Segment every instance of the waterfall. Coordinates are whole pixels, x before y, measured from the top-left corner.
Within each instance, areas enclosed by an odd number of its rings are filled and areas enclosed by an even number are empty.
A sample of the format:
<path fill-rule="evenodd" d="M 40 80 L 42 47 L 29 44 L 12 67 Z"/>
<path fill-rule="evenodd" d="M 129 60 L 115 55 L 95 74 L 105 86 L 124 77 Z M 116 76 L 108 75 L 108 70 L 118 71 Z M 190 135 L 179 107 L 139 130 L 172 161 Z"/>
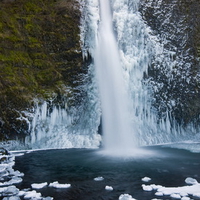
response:
<path fill-rule="evenodd" d="M 177 123 L 173 115 L 177 107 L 183 106 L 181 97 L 176 99 L 176 95 L 171 95 L 170 90 L 174 84 L 179 93 L 179 86 L 182 86 L 181 94 L 183 99 L 186 94 L 196 93 L 194 86 L 191 92 L 189 86 L 185 92 L 183 92 L 186 83 L 189 85 L 191 81 L 190 71 L 193 59 L 188 50 L 183 51 L 183 46 L 187 44 L 188 33 L 187 32 L 188 27 L 184 25 L 185 21 L 183 15 L 180 19 L 175 13 L 174 18 L 179 21 L 176 24 L 171 14 L 176 12 L 178 5 L 178 1 L 173 1 L 169 7 L 164 0 L 155 1 L 149 0 L 79 0 L 82 14 L 80 31 L 83 59 L 87 60 L 89 55 L 94 61 L 88 66 L 88 74 L 83 77 L 82 84 L 79 84 L 78 88 L 65 88 L 67 96 L 60 104 L 56 100 L 40 101 L 36 100 L 33 110 L 24 112 L 23 117 L 29 124 L 30 135 L 25 138 L 25 148 L 96 148 L 100 146 L 102 138 L 104 147 L 109 151 L 121 151 L 125 148 L 130 149 L 138 145 L 147 145 L 178 141 L 191 139 L 199 130 L 191 123 L 184 127 Z M 155 31 L 147 23 L 148 17 L 152 17 L 151 21 L 152 25 L 155 16 L 161 19 L 160 29 Z M 80 104 L 70 105 L 70 101 L 75 102 L 73 95 L 79 96 Z M 103 137 L 97 132 L 102 118 L 103 128 Z M 178 49 L 172 42 L 180 44 Z M 77 92 L 70 95 L 72 90 Z M 144 14 L 147 14 L 145 22 Z M 195 86 L 195 76 L 193 82 Z"/>
<path fill-rule="evenodd" d="M 109 3 L 109 1 L 101 0 L 100 3 L 101 18 L 98 35 L 99 39 L 97 43 L 96 48 L 94 59 L 100 94 L 102 113 L 103 135 L 103 144 L 106 150 L 115 152 L 117 151 L 121 152 L 127 149 L 132 149 L 135 145 L 133 129 L 131 125 L 130 114 L 130 106 L 131 106 L 125 82 L 123 79 L 123 73 L 119 57 L 118 49 L 113 29 L 111 10 Z"/>

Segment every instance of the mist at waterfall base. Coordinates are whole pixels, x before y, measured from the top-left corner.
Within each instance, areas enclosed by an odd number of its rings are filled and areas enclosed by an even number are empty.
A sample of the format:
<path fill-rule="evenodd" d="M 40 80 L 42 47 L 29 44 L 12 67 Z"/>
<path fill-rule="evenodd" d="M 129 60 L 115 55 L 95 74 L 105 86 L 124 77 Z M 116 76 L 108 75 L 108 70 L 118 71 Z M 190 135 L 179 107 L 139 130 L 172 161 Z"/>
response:
<path fill-rule="evenodd" d="M 61 184 L 71 184 L 70 188 L 54 188 L 46 186 L 40 189 L 35 190 L 45 196 L 50 196 L 57 200 L 119 200 L 131 200 L 135 199 L 140 200 L 158 200 L 173 199 L 179 195 L 181 199 L 185 200 L 194 199 L 200 199 L 200 195 L 198 196 L 200 185 L 197 184 L 193 186 L 184 181 L 190 177 L 200 182 L 200 176 L 199 172 L 200 166 L 200 153 L 196 153 L 186 150 L 173 148 L 165 146 L 148 146 L 144 150 L 151 152 L 148 156 L 131 158 L 113 157 L 109 157 L 98 153 L 98 150 L 86 149 L 70 149 L 48 150 L 35 151 L 26 153 L 22 156 L 16 157 L 15 162 L 15 169 L 19 170 L 24 173 L 23 182 L 17 185 L 20 190 L 27 188 L 31 188 L 31 184 L 36 183 L 42 183 L 47 182 L 47 184 L 57 181 Z M 185 147 L 190 147 L 195 151 L 195 145 L 187 143 Z M 162 192 L 156 191 L 162 187 Z M 191 188 L 194 186 L 198 188 L 195 190 Z M 200 145 L 196 143 L 196 148 Z M 171 194 L 169 191 L 171 187 Z"/>

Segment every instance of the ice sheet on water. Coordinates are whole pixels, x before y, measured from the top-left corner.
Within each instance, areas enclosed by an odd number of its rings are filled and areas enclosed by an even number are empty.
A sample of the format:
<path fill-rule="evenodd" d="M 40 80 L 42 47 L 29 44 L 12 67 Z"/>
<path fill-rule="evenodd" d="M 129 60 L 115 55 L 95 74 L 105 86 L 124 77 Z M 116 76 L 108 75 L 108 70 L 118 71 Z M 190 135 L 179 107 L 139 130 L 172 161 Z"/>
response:
<path fill-rule="evenodd" d="M 48 185 L 48 183 L 46 182 L 42 183 L 35 183 L 31 184 L 31 187 L 34 189 L 40 189 Z"/>
<path fill-rule="evenodd" d="M 60 188 L 67 188 L 71 187 L 71 184 L 61 184 L 57 182 L 59 181 L 55 181 L 55 182 L 49 184 L 49 187 Z"/>

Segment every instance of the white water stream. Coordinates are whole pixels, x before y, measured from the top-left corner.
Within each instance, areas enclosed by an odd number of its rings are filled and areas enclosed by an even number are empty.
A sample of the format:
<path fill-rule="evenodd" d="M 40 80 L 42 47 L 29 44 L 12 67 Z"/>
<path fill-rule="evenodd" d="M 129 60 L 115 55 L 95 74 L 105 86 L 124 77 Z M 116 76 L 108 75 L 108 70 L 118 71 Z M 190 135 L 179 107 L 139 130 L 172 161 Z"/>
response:
<path fill-rule="evenodd" d="M 103 145 L 106 150 L 115 152 L 118 151 L 120 152 L 130 150 L 135 146 L 133 127 L 131 123 L 131 119 L 130 110 L 131 105 L 124 79 L 123 78 L 123 74 L 122 67 L 120 63 L 119 53 L 118 48 L 113 29 L 112 17 L 111 13 L 110 2 L 106 0 L 100 0 L 101 19 L 99 29 L 98 40 L 95 53 L 94 60 L 98 82 L 100 94 L 102 113 L 103 137 Z"/>

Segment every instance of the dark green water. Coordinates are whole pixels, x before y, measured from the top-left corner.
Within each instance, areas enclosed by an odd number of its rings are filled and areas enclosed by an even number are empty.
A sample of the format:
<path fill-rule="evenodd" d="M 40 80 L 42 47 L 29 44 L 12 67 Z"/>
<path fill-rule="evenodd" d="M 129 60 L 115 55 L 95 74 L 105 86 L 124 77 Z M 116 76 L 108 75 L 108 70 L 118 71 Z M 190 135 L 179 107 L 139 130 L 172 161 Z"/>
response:
<path fill-rule="evenodd" d="M 155 192 L 147 192 L 143 191 L 141 185 L 145 183 L 140 180 L 146 176 L 152 179 L 150 182 L 144 184 L 152 184 L 177 187 L 186 185 L 184 181 L 188 177 L 196 178 L 199 183 L 200 181 L 200 153 L 192 153 L 186 150 L 176 149 L 158 146 L 142 148 L 151 153 L 152 154 L 129 158 L 120 158 L 105 156 L 99 153 L 99 150 L 77 149 L 44 150 L 24 154 L 24 156 L 16 157 L 16 162 L 15 169 L 25 173 L 23 181 L 19 186 L 20 189 L 30 188 L 32 183 L 39 183 L 46 182 L 50 183 L 56 181 L 60 183 L 70 183 L 72 187 L 65 189 L 56 189 L 48 187 L 38 190 L 44 196 L 52 196 L 56 200 L 117 200 L 121 194 L 127 193 L 139 200 L 150 200 L 154 198 L 163 199 L 170 199 L 170 197 L 165 197 L 159 198 L 154 195 Z M 94 178 L 100 176 L 104 177 L 104 181 L 94 181 Z M 113 191 L 104 190 L 106 185 L 113 187 Z"/>

